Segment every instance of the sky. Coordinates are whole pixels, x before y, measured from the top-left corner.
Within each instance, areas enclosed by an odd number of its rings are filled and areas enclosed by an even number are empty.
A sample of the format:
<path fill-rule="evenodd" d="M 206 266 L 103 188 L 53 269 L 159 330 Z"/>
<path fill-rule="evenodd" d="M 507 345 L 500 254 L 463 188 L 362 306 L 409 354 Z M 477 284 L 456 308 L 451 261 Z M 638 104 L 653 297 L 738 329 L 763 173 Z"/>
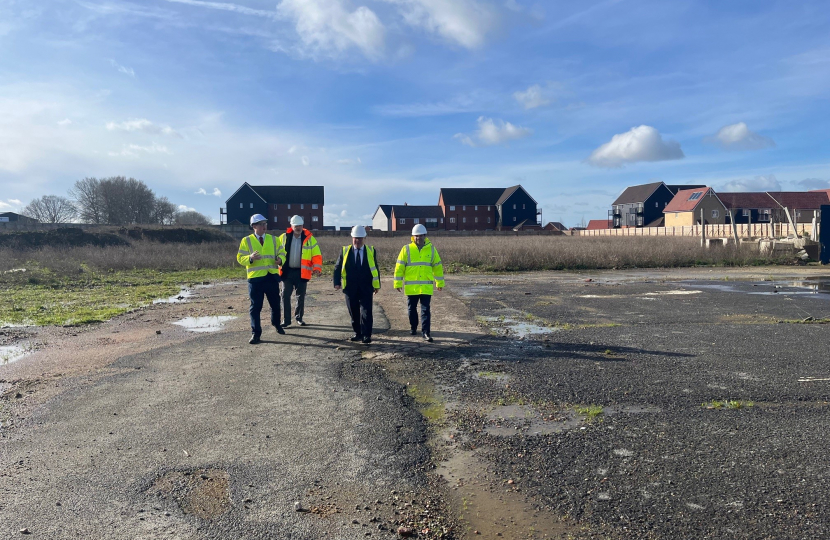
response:
<path fill-rule="evenodd" d="M 66 195 L 76 181 L 86 177 L 134 176 L 181 208 L 197 210 L 218 222 L 220 209 L 240 185 L 325 185 L 325 224 L 343 226 L 369 223 L 378 204 L 436 204 L 441 187 L 505 187 L 521 184 L 540 205 L 544 222 L 560 221 L 569 227 L 606 216 L 611 203 L 628 185 L 655 182 L 708 185 L 722 191 L 830 189 L 830 19 L 825 1 L 723 0 L 232 0 L 0 0 L 0 211 L 17 211 L 41 195 Z"/>

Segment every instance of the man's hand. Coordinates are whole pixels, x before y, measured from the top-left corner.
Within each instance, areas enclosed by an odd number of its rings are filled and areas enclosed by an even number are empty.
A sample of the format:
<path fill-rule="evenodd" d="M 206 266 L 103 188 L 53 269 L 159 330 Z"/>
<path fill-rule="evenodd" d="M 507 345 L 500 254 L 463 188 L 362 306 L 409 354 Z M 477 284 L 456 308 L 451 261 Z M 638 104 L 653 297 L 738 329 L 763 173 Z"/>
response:
<path fill-rule="evenodd" d="M 436 286 L 437 291 L 441 291 L 443 288 L 444 287 L 440 287 Z"/>
<path fill-rule="evenodd" d="M 322 271 L 318 269 L 314 269 L 316 270 L 313 270 L 312 274 L 316 276 L 320 276 L 322 275 Z"/>
<path fill-rule="evenodd" d="M 397 287 L 394 289 L 398 292 L 401 292 L 402 290 L 402 288 L 398 287 Z"/>
<path fill-rule="evenodd" d="M 334 289 L 337 290 L 341 290 L 341 286 L 339 285 L 334 285 Z"/>
<path fill-rule="evenodd" d="M 378 294 L 380 290 L 381 289 L 376 288 L 373 290 L 373 294 Z"/>
<path fill-rule="evenodd" d="M 262 257 L 258 251 L 256 249 L 250 256 L 250 260 L 252 261 L 256 261 L 261 259 Z"/>

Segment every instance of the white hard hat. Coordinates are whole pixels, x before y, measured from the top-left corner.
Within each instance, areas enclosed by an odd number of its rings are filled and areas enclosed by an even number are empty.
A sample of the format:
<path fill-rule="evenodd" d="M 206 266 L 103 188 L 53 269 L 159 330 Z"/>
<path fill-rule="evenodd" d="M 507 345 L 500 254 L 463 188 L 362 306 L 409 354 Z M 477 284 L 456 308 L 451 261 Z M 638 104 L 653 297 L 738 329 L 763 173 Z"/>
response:
<path fill-rule="evenodd" d="M 413 227 L 411 235 L 426 235 L 427 231 L 426 227 L 422 224 L 417 224 Z"/>
<path fill-rule="evenodd" d="M 291 217 L 290 222 L 291 226 L 302 225 L 304 225 L 304 221 L 302 217 L 298 215 L 295 215 Z"/>
<path fill-rule="evenodd" d="M 351 236 L 355 238 L 362 238 L 367 236 L 367 234 L 364 226 L 360 225 L 357 225 L 352 228 L 351 232 Z"/>
<path fill-rule="evenodd" d="M 267 218 L 260 214 L 255 214 L 251 216 L 250 220 L 250 224 L 251 226 L 257 223 L 263 222 L 267 222 L 268 220 Z"/>

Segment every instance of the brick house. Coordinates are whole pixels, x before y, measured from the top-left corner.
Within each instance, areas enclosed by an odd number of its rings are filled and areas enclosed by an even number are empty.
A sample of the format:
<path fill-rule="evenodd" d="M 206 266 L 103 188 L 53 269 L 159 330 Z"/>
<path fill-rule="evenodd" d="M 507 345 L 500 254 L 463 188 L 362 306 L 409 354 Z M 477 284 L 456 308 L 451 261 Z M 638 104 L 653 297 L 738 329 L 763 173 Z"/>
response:
<path fill-rule="evenodd" d="M 701 224 L 701 211 L 704 215 L 703 224 L 722 224 L 727 223 L 727 212 L 724 205 L 712 188 L 707 187 L 695 189 L 680 190 L 664 209 L 665 227 L 682 226 L 691 226 Z"/>
<path fill-rule="evenodd" d="M 441 188 L 438 205 L 442 208 L 445 220 L 444 226 L 448 230 L 489 230 L 509 228 L 517 230 L 535 228 L 540 229 L 538 203 L 519 185 L 506 188 Z"/>
<path fill-rule="evenodd" d="M 289 228 L 291 215 L 299 215 L 303 217 L 306 228 L 310 230 L 322 230 L 323 226 L 324 186 L 252 186 L 245 182 L 226 202 L 226 209 L 220 209 L 220 224 L 224 216 L 228 224 L 237 222 L 248 226 L 251 215 L 258 213 L 268 218 L 270 230 L 283 230 Z"/>
<path fill-rule="evenodd" d="M 417 224 L 422 224 L 429 230 L 444 229 L 444 215 L 441 206 L 426 206 L 394 205 L 391 210 L 391 231 L 411 231 L 412 227 Z"/>

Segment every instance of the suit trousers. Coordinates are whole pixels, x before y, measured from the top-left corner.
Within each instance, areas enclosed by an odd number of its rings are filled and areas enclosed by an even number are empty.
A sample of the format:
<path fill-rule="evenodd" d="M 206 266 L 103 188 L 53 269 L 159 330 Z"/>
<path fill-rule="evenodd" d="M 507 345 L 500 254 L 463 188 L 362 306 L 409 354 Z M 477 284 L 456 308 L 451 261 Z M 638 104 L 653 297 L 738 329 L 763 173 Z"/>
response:
<path fill-rule="evenodd" d="M 431 329 L 431 317 L 430 306 L 432 295 L 423 294 L 421 295 L 407 295 L 407 305 L 410 325 L 413 330 L 417 330 L 418 326 L 418 307 L 419 301 L 421 306 L 421 314 L 420 319 L 422 332 L 430 335 Z"/>
<path fill-rule="evenodd" d="M 371 337 L 373 326 L 373 317 L 372 313 L 373 299 L 373 289 L 369 288 L 368 290 L 364 289 L 352 290 L 344 290 L 347 306 L 351 320 L 352 327 L 355 334 L 362 337 Z"/>
<path fill-rule="evenodd" d="M 280 308 L 280 302 L 279 285 L 280 279 L 278 274 L 267 274 L 269 275 L 248 280 L 248 288 L 250 300 L 250 308 L 249 310 L 252 333 L 258 336 L 261 335 L 262 331 L 260 320 L 260 315 L 264 302 L 264 298 L 267 298 L 271 310 L 270 319 L 272 325 L 276 327 L 280 326 L 279 320 Z"/>
<path fill-rule="evenodd" d="M 287 325 L 291 323 L 292 319 L 291 310 L 291 299 L 292 293 L 296 292 L 296 306 L 294 310 L 294 318 L 297 320 L 303 320 L 304 314 L 304 301 L 307 289 L 308 281 L 301 279 L 300 269 L 287 269 L 282 278 L 283 323 Z"/>

